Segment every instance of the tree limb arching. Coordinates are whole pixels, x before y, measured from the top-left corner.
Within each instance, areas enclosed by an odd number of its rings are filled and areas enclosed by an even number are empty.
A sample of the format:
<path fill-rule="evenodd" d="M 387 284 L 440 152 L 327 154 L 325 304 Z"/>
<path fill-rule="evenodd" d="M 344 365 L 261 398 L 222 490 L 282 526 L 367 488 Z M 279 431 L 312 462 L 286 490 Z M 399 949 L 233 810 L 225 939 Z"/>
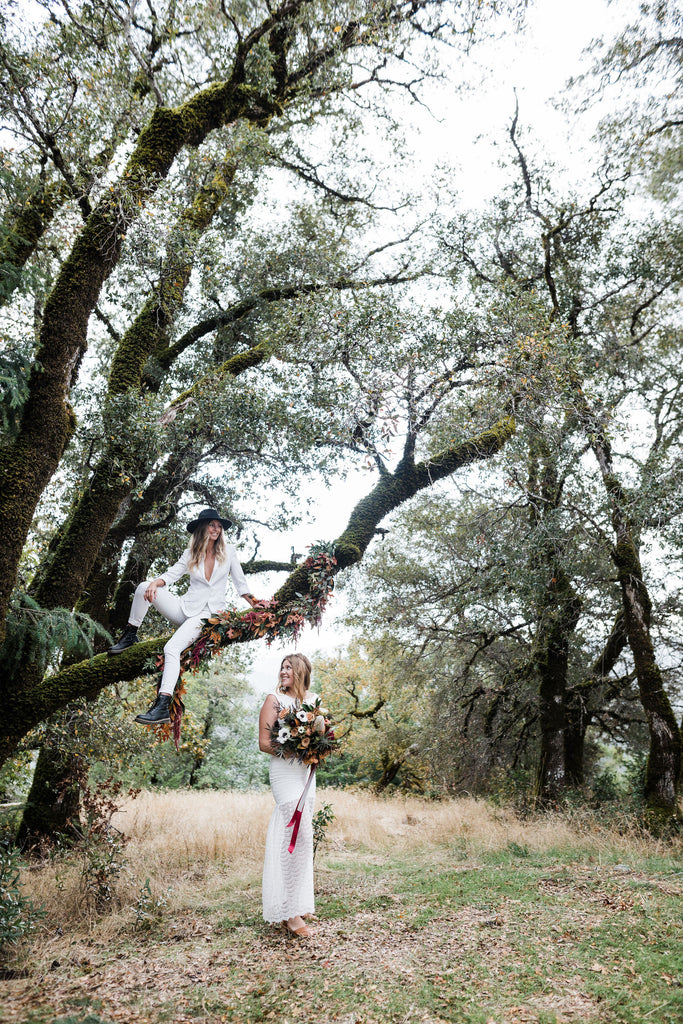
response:
<path fill-rule="evenodd" d="M 515 421 L 512 415 L 506 415 L 493 426 L 416 464 L 406 453 L 395 471 L 382 476 L 370 493 L 360 500 L 351 514 L 345 529 L 335 542 L 337 564 L 334 572 L 339 572 L 361 561 L 378 525 L 385 516 L 422 490 L 467 466 L 494 456 L 515 433 Z M 46 678 L 37 686 L 25 692 L 8 694 L 0 729 L 0 764 L 10 756 L 26 733 L 41 721 L 80 696 L 95 697 L 105 686 L 155 672 L 157 667 L 149 662 L 158 654 L 167 637 L 139 643 L 115 658 L 101 655 L 70 666 Z M 299 564 L 273 597 L 280 605 L 292 602 L 309 588 L 307 571 Z M 244 637 L 224 645 L 249 639 Z"/>
<path fill-rule="evenodd" d="M 189 329 L 176 341 L 165 349 L 154 353 L 143 377 L 144 386 L 151 391 L 158 391 L 159 371 L 166 371 L 184 351 L 206 336 L 221 328 L 237 322 L 262 306 L 308 295 L 338 291 L 358 290 L 412 282 L 420 277 L 419 273 L 394 273 L 367 280 L 358 280 L 351 278 L 340 278 L 330 281 L 312 282 L 296 285 L 265 288 L 254 294 L 246 297 L 220 312 L 199 322 Z M 234 360 L 253 358 L 248 353 L 254 350 L 248 349 L 231 357 Z M 226 362 L 211 373 L 221 373 L 225 367 L 232 372 Z M 184 394 L 173 401 L 171 408 L 183 400 Z M 262 346 L 259 351 L 263 351 L 263 359 L 267 354 Z"/>

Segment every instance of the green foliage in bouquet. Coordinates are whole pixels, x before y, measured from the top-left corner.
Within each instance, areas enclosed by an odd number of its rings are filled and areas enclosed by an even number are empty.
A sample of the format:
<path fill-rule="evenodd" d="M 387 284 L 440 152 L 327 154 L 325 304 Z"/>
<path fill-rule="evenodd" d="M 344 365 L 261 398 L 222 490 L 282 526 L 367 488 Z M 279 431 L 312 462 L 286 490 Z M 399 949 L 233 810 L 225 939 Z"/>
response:
<path fill-rule="evenodd" d="M 297 703 L 294 707 L 279 706 L 277 719 L 271 728 L 271 742 L 276 755 L 285 758 L 295 758 L 299 763 L 315 767 L 331 754 L 339 749 L 340 745 L 333 731 L 333 721 L 327 709 L 323 707 L 319 696 L 312 702 Z"/>

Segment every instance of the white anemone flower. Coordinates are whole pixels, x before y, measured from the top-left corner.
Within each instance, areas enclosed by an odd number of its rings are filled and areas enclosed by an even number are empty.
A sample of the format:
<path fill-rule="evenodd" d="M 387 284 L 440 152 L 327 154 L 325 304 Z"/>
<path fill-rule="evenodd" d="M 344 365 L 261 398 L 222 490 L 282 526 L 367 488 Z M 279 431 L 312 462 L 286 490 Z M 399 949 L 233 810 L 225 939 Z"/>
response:
<path fill-rule="evenodd" d="M 301 710 L 297 711 L 296 716 L 298 720 L 303 722 L 307 721 L 307 712 L 301 709 Z"/>
<path fill-rule="evenodd" d="M 291 738 L 291 732 L 289 727 L 285 726 L 281 727 L 277 738 L 279 743 L 283 744 Z"/>

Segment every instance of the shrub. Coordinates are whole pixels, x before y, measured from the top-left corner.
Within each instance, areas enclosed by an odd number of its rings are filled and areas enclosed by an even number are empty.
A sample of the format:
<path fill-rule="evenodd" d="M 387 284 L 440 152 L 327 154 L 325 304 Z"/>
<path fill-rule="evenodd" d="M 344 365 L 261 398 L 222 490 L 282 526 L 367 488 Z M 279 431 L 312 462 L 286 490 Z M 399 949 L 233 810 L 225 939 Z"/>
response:
<path fill-rule="evenodd" d="M 135 929 L 141 931 L 150 931 L 161 919 L 165 910 L 168 905 L 168 901 L 164 895 L 155 895 L 152 890 L 149 877 L 139 889 L 134 907 L 135 917 Z"/>
<path fill-rule="evenodd" d="M 623 789 L 616 771 L 611 767 L 607 767 L 594 777 L 591 784 L 591 789 L 593 800 L 598 806 L 607 803 L 611 803 L 623 798 Z"/>
<path fill-rule="evenodd" d="M 313 851 L 314 859 L 318 847 L 322 842 L 326 841 L 327 835 L 327 829 L 334 819 L 335 815 L 331 804 L 325 802 L 313 816 L 312 822 L 313 828 Z"/>
<path fill-rule="evenodd" d="M 7 842 L 0 842 L 0 956 L 5 957 L 11 947 L 15 947 L 24 939 L 28 937 L 36 925 L 38 920 L 45 916 L 42 908 L 35 906 L 32 901 L 23 895 L 20 877 L 21 862 L 18 850 Z"/>

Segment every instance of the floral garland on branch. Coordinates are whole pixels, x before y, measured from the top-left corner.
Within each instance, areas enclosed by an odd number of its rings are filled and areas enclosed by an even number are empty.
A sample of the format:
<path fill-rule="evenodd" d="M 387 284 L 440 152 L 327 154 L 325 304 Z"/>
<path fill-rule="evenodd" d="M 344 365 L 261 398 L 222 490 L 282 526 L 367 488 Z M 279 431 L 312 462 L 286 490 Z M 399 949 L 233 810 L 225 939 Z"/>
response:
<path fill-rule="evenodd" d="M 233 643 L 265 638 L 268 646 L 276 639 L 298 639 L 305 624 L 319 626 L 323 613 L 334 587 L 334 576 L 338 570 L 333 544 L 319 543 L 311 546 L 309 555 L 300 568 L 306 572 L 308 581 L 306 592 L 296 594 L 296 600 L 281 603 L 274 598 L 258 601 L 245 613 L 231 608 L 205 619 L 200 637 L 181 654 L 181 673 L 176 686 L 169 711 L 171 722 L 152 726 L 159 741 L 172 737 L 178 749 L 182 716 L 185 709 L 182 699 L 187 689 L 182 673 L 189 671 L 195 674 L 211 658 L 223 648 Z M 156 667 L 163 669 L 163 656 L 159 656 Z"/>

